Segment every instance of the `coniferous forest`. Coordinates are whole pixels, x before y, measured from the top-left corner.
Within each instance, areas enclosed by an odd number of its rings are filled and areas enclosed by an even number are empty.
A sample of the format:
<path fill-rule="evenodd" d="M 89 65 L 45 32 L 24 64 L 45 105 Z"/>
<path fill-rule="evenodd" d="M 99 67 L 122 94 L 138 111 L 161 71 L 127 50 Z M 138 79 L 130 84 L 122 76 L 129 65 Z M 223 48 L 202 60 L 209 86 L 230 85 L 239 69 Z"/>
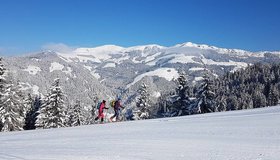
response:
<path fill-rule="evenodd" d="M 221 77 L 214 77 L 210 70 L 205 68 L 202 80 L 194 84 L 190 83 L 187 75 L 185 71 L 179 71 L 179 77 L 175 81 L 177 87 L 172 91 L 167 91 L 159 97 L 157 103 L 152 103 L 149 98 L 149 94 L 147 91 L 148 85 L 142 84 L 138 91 L 138 97 L 135 96 L 136 106 L 132 108 L 126 109 L 126 113 L 122 115 L 122 120 L 135 120 L 155 118 L 180 116 L 213 112 L 220 112 L 224 111 L 248 109 L 272 106 L 279 104 L 280 94 L 280 64 L 262 64 L 258 63 L 237 71 L 227 73 Z M 59 79 L 55 79 L 52 86 L 49 86 L 48 94 L 42 98 L 38 96 L 33 97 L 29 92 L 26 96 L 22 91 L 19 80 L 14 80 L 12 75 L 9 71 L 2 63 L 2 57 L 0 60 L 0 131 L 15 131 L 35 129 L 40 129 L 55 128 L 84 125 L 95 124 L 94 119 L 96 115 L 98 99 L 96 96 L 95 104 L 90 104 L 90 108 L 82 106 L 77 99 L 75 104 L 66 104 L 64 99 L 68 96 L 63 93 L 63 84 L 60 84 Z"/>
<path fill-rule="evenodd" d="M 194 114 L 225 111 L 257 108 L 269 106 L 273 106 L 279 104 L 280 94 L 279 95 L 280 87 L 280 64 L 263 64 L 259 63 L 247 67 L 247 68 L 236 71 L 217 78 L 214 78 L 209 70 L 205 69 L 203 79 L 200 83 L 193 85 L 188 84 L 187 76 L 183 73 L 180 73 L 180 77 L 176 80 L 178 85 L 174 92 L 168 93 L 162 96 L 157 104 L 158 108 L 158 112 L 157 115 L 168 116 L 173 116 Z"/>

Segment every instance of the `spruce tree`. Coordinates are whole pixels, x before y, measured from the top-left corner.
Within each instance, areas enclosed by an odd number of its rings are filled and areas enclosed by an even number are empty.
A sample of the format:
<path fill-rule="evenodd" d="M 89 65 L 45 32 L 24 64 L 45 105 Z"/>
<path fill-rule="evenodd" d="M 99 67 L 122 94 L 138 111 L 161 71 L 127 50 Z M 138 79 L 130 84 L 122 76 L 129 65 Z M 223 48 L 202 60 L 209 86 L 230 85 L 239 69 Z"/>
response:
<path fill-rule="evenodd" d="M 0 116 L 1 116 L 1 113 L 3 109 L 3 105 L 2 102 L 3 104 L 2 97 L 4 96 L 4 92 L 6 87 L 6 80 L 4 76 L 5 70 L 4 66 L 2 62 L 2 57 L 0 57 Z M 0 117 L 0 131 L 2 130 L 3 125 L 2 120 L 3 122 L 2 117 Z"/>
<path fill-rule="evenodd" d="M 6 69 L 5 69 L 3 64 L 2 61 L 2 57 L 0 57 L 0 88 L 2 91 L 5 85 L 5 79 L 4 74 Z"/>
<path fill-rule="evenodd" d="M 37 113 L 41 105 L 41 98 L 38 96 L 36 96 L 34 100 L 31 95 L 32 94 L 28 94 L 28 97 L 25 102 L 29 109 L 26 114 L 25 122 L 25 126 L 24 129 L 27 130 L 35 129 L 36 128 L 35 126 L 36 118 L 38 114 L 39 113 Z"/>
<path fill-rule="evenodd" d="M 171 113 L 169 114 L 172 116 L 180 116 L 190 114 L 190 100 L 188 95 L 189 89 L 187 77 L 185 72 L 184 71 L 180 71 L 179 74 L 179 76 L 176 81 L 177 85 L 178 85 L 176 89 L 176 95 L 172 97 L 174 100 L 173 104 L 171 105 L 169 110 L 170 110 Z"/>
<path fill-rule="evenodd" d="M 136 112 L 135 110 L 136 116 L 135 114 L 136 119 L 146 119 L 150 118 L 151 114 L 150 116 L 150 104 L 149 95 L 147 90 L 147 86 L 144 82 L 138 90 L 138 92 L 140 96 L 137 100 L 136 104 L 137 110 Z"/>
<path fill-rule="evenodd" d="M 65 97 L 59 84 L 59 78 L 55 79 L 53 84 L 51 88 L 50 87 L 50 92 L 46 98 L 44 102 L 39 110 L 39 114 L 37 117 L 36 124 L 36 128 L 40 129 L 55 128 L 65 127 L 67 122 L 66 121 L 66 110 L 63 98 Z"/>
<path fill-rule="evenodd" d="M 227 98 L 227 97 L 223 95 L 222 96 L 218 96 L 216 99 L 216 102 L 217 106 L 215 108 L 215 112 L 217 112 L 226 111 L 227 109 L 227 100 L 226 102 Z"/>
<path fill-rule="evenodd" d="M 23 130 L 24 122 L 24 107 L 22 94 L 20 91 L 19 87 L 11 82 L 10 82 L 6 84 L 4 93 L 1 97 L 0 114 L 1 124 L 2 126 L 1 131 L 18 131 Z"/>
<path fill-rule="evenodd" d="M 279 91 L 275 86 L 271 86 L 268 94 L 267 103 L 268 106 L 273 106 L 278 104 L 279 102 Z"/>
<path fill-rule="evenodd" d="M 193 111 L 193 112 L 198 113 L 205 113 L 214 112 L 215 110 L 215 98 L 214 85 L 213 81 L 210 77 L 208 70 L 205 69 L 203 79 L 200 86 L 199 85 L 199 89 L 197 93 L 197 102 L 195 107 Z"/>
<path fill-rule="evenodd" d="M 2 62 L 2 58 L 0 57 L 0 100 L 1 100 L 1 96 L 2 97 L 4 96 L 4 94 L 7 84 L 5 76 L 5 72 L 6 68 L 5 70 L 3 63 Z M 1 103 L 2 101 L 0 101 L 0 107 L 1 107 Z"/>
<path fill-rule="evenodd" d="M 266 105 L 266 98 L 265 96 L 260 90 L 256 89 L 256 90 L 253 94 L 252 99 L 253 97 L 253 102 L 254 108 L 258 108 L 265 107 Z"/>
<path fill-rule="evenodd" d="M 88 111 L 85 109 L 82 110 L 82 115 L 85 115 L 83 116 L 84 118 L 84 124 L 93 124 L 95 123 L 94 119 L 98 116 L 98 109 L 97 107 L 100 102 L 99 103 L 100 99 L 95 93 L 93 97 L 92 96 L 93 104 L 91 106 L 90 111 Z"/>
<path fill-rule="evenodd" d="M 80 102 L 81 101 L 77 100 L 75 105 L 69 107 L 69 110 L 67 114 L 68 118 L 68 122 L 69 126 L 79 126 L 83 124 L 82 109 L 80 103 Z"/>
<path fill-rule="evenodd" d="M 233 96 L 228 97 L 227 102 L 227 111 L 234 110 L 238 110 L 239 106 L 238 99 L 235 95 L 231 95 Z"/>
<path fill-rule="evenodd" d="M 12 83 L 12 77 L 10 74 L 6 74 L 4 66 L 2 62 L 2 58 L 0 58 L 0 131 L 16 131 L 23 130 L 24 120 L 24 107 L 22 103 L 23 98 L 19 88 L 19 85 L 15 84 Z"/>

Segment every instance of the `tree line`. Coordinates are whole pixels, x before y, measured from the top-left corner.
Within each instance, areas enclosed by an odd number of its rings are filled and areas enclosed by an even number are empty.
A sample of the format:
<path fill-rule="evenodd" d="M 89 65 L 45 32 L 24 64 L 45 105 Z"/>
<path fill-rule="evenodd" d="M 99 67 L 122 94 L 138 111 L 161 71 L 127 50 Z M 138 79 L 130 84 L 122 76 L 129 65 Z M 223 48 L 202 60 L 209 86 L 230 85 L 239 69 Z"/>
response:
<path fill-rule="evenodd" d="M 265 64 L 259 63 L 247 67 L 247 68 L 232 72 L 227 73 L 223 76 L 215 78 L 211 72 L 205 68 L 204 71 L 204 75 L 202 81 L 193 85 L 189 82 L 186 74 L 182 71 L 179 75 L 180 75 L 176 82 L 178 84 L 176 89 L 172 92 L 167 93 L 161 96 L 158 101 L 153 110 L 156 110 L 154 117 L 167 117 L 187 115 L 204 113 L 248 109 L 270 106 L 274 106 L 279 104 L 280 94 L 280 64 Z"/>

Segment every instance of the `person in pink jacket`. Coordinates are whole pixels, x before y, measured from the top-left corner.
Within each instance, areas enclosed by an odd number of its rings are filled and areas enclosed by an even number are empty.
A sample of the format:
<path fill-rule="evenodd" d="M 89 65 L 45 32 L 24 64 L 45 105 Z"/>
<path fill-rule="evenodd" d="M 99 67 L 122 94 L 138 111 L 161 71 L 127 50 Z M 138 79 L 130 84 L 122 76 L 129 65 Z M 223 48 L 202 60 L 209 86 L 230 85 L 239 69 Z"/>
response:
<path fill-rule="evenodd" d="M 110 108 L 106 108 L 106 102 L 107 101 L 103 100 L 99 107 L 98 113 L 98 117 L 95 118 L 95 122 L 96 121 L 99 119 L 101 119 L 101 122 L 105 121 L 104 120 L 104 112 L 103 114 L 104 109 L 108 109 Z"/>

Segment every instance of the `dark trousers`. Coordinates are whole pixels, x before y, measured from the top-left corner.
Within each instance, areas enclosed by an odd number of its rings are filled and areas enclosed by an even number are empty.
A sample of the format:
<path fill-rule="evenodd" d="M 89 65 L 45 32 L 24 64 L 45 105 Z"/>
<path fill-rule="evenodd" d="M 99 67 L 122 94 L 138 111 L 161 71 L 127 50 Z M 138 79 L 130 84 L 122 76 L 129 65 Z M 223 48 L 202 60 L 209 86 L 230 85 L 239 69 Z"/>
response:
<path fill-rule="evenodd" d="M 115 113 L 111 118 L 112 120 L 115 116 L 117 121 L 118 119 L 119 121 L 119 118 L 120 110 L 118 109 L 114 109 Z"/>
<path fill-rule="evenodd" d="M 99 118 L 100 117 L 97 117 L 93 120 L 97 121 Z M 101 122 L 105 121 L 104 120 L 104 118 L 101 118 Z"/>

